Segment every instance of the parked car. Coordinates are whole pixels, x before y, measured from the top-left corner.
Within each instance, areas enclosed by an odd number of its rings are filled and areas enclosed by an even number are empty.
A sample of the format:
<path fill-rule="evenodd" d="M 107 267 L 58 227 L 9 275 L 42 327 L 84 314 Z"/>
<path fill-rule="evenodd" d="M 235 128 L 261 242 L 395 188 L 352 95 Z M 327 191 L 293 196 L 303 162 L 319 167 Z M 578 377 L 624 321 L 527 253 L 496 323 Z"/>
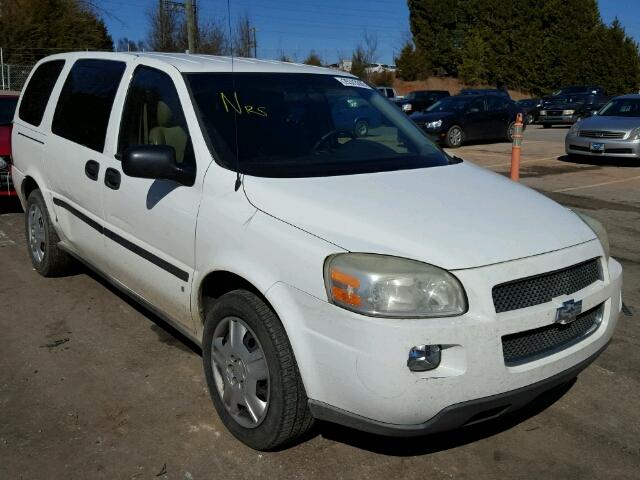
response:
<path fill-rule="evenodd" d="M 382 95 L 386 97 L 390 100 L 394 102 L 396 102 L 402 99 L 404 97 L 398 96 L 398 95 L 395 89 L 392 87 L 380 86 L 382 87 L 377 87 L 377 89 Z"/>
<path fill-rule="evenodd" d="M 327 95 L 328 100 L 331 107 L 332 117 L 333 122 L 337 129 L 353 133 L 354 136 L 363 137 L 369 133 L 370 128 L 380 126 L 381 122 L 380 114 L 377 110 L 371 107 L 369 103 L 358 96 L 339 94 L 337 95 Z"/>
<path fill-rule="evenodd" d="M 438 101 L 450 95 L 448 91 L 440 90 L 424 90 L 420 91 L 413 91 L 406 95 L 403 100 L 397 102 L 398 106 L 407 114 L 409 115 L 413 113 L 423 111 Z"/>
<path fill-rule="evenodd" d="M 492 95 L 465 95 L 448 97 L 438 102 L 422 113 L 413 114 L 410 118 L 423 129 L 429 138 L 450 148 L 459 148 L 465 141 L 477 140 L 504 139 L 511 141 L 513 135 L 516 117 L 520 110 L 515 103 L 500 96 Z"/>
<path fill-rule="evenodd" d="M 80 52 L 55 55 L 39 61 L 22 93 L 13 129 L 14 181 L 24 208 L 28 253 L 35 270 L 43 276 L 63 275 L 72 259 L 78 258 L 201 346 L 205 378 L 216 410 L 231 433 L 251 447 L 265 450 L 281 447 L 304 435 L 318 418 L 381 434 L 414 435 L 451 429 L 504 415 L 570 380 L 598 356 L 611 339 L 621 307 L 621 265 L 610 257 L 605 230 L 594 219 L 571 211 L 531 189 L 445 153 L 377 91 L 351 75 L 309 66 L 176 54 Z M 329 95 L 357 98 L 380 114 L 381 125 L 371 136 L 357 137 L 335 124 Z M 497 96 L 453 97 L 454 102 L 488 102 Z"/>
<path fill-rule="evenodd" d="M 464 89 L 460 91 L 459 95 L 496 95 L 502 97 L 506 99 L 511 100 L 510 94 L 507 90 L 501 89 Z"/>
<path fill-rule="evenodd" d="M 610 157 L 625 158 L 637 161 L 640 157 L 640 95 L 635 94 L 617 97 L 608 102 L 596 115 L 582 120 L 571 127 L 565 139 L 565 151 L 570 156 Z"/>
<path fill-rule="evenodd" d="M 516 105 L 520 108 L 523 115 L 525 124 L 529 125 L 537 122 L 539 117 L 539 113 L 541 108 L 543 104 L 543 100 L 540 98 L 531 98 L 529 99 L 524 99 L 516 101 Z"/>
<path fill-rule="evenodd" d="M 16 196 L 11 177 L 11 139 L 12 123 L 16 107 L 18 100 L 18 96 L 12 95 L 0 95 L 0 197 L 12 196 Z"/>
<path fill-rule="evenodd" d="M 570 125 L 575 123 L 582 118 L 589 117 L 606 103 L 609 99 L 601 94 L 587 93 L 576 93 L 572 94 L 564 94 L 549 98 L 544 101 L 542 109 L 540 110 L 538 119 L 544 128 L 549 128 L 555 125 Z"/>

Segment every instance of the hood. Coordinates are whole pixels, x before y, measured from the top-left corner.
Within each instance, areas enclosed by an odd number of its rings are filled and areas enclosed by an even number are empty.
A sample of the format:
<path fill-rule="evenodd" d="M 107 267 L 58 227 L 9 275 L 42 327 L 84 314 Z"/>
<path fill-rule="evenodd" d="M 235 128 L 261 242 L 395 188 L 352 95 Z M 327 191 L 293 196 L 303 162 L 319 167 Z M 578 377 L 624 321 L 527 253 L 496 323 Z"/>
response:
<path fill-rule="evenodd" d="M 579 124 L 581 129 L 605 130 L 624 131 L 628 131 L 640 127 L 640 117 L 626 117 L 604 116 L 593 116 L 582 120 Z"/>
<path fill-rule="evenodd" d="M 250 202 L 260 210 L 328 241 L 349 251 L 379 253 L 414 259 L 450 270 L 477 267 L 554 251 L 594 239 L 596 235 L 574 213 L 535 191 L 467 162 L 447 166 L 358 175 L 304 178 L 266 178 L 244 176 L 245 192 Z"/>
<path fill-rule="evenodd" d="M 445 120 L 456 115 L 455 113 L 451 112 L 422 112 L 416 113 L 410 115 L 411 120 L 415 122 L 428 122 L 440 120 L 440 119 Z"/>

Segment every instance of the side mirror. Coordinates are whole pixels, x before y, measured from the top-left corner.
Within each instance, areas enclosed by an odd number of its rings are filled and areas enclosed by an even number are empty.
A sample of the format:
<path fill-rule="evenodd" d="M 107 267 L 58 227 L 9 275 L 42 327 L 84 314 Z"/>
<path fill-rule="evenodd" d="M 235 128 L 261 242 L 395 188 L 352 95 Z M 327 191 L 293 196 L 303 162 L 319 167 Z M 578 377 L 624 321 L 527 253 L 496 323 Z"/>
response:
<path fill-rule="evenodd" d="M 122 169 L 125 174 L 132 177 L 154 179 L 172 180 L 184 186 L 193 186 L 195 182 L 195 178 L 196 172 L 194 167 L 178 164 L 175 157 L 175 149 L 167 145 L 142 145 L 128 148 L 125 151 L 122 158 Z"/>

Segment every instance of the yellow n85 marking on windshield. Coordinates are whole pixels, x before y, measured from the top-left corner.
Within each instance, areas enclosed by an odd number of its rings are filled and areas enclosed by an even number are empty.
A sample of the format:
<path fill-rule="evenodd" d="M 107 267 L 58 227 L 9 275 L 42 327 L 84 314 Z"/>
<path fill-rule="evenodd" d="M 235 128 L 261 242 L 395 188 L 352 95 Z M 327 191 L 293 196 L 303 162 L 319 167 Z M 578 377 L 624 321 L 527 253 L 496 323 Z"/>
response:
<path fill-rule="evenodd" d="M 229 107 L 238 114 L 252 114 L 264 117 L 267 117 L 266 107 L 261 106 L 257 107 L 250 105 L 242 105 L 238 97 L 237 92 L 233 91 L 233 99 L 231 99 L 223 92 L 219 92 L 224 107 L 226 112 L 229 113 L 230 111 Z"/>

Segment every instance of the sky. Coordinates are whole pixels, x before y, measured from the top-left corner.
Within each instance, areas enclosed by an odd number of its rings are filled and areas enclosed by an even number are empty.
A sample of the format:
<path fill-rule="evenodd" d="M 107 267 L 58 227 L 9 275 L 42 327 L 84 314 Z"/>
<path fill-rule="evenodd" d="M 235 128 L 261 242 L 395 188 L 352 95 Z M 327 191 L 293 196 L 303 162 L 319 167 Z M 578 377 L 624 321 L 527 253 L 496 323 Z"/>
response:
<path fill-rule="evenodd" d="M 365 31 L 375 34 L 378 39 L 378 62 L 391 64 L 409 33 L 409 15 L 406 0 L 229 0 L 232 24 L 239 15 L 248 13 L 257 29 L 258 58 L 278 58 L 283 52 L 296 60 L 303 60 L 313 48 L 326 63 L 334 63 L 339 57 L 348 58 L 357 44 L 362 42 Z M 157 8 L 158 0 L 93 0 L 100 7 L 102 15 L 115 42 L 123 36 L 133 40 L 145 40 L 148 28 L 148 13 L 150 9 Z M 598 0 L 603 20 L 608 23 L 617 16 L 630 35 L 640 42 L 640 0 Z M 211 19 L 228 26 L 227 0 L 197 0 L 200 20 Z"/>

